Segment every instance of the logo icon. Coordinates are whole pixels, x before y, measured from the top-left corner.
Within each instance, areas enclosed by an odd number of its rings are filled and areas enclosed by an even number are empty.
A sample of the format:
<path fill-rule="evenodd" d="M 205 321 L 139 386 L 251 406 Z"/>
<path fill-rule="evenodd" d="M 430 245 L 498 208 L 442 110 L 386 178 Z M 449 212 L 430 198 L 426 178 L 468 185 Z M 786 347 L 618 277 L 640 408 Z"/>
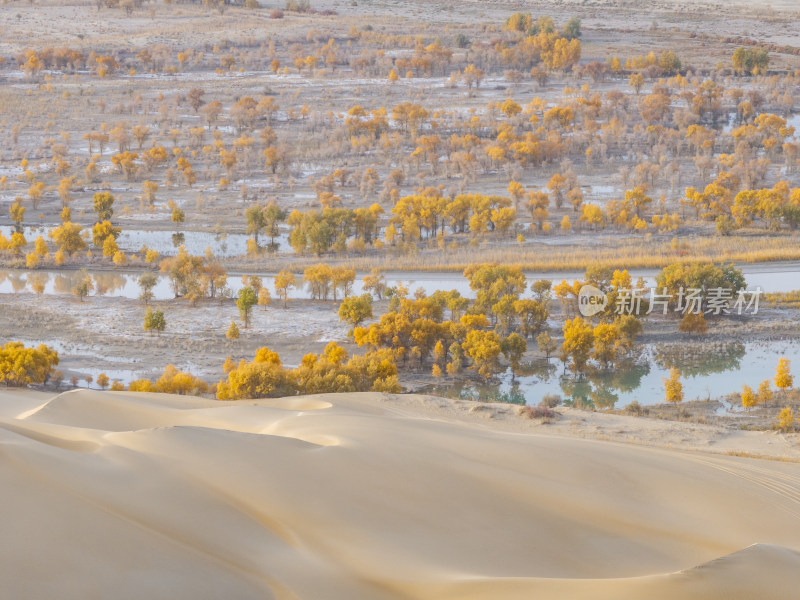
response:
<path fill-rule="evenodd" d="M 593 316 L 603 311 L 606 307 L 608 303 L 608 298 L 599 288 L 589 284 L 581 286 L 578 296 L 578 309 L 582 316 L 589 317 Z"/>

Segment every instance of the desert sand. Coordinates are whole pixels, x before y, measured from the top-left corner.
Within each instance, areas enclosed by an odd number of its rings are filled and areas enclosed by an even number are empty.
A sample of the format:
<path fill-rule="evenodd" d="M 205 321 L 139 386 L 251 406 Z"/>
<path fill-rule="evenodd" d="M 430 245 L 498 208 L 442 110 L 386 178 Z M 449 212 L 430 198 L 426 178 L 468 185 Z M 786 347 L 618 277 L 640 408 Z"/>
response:
<path fill-rule="evenodd" d="M 281 600 L 575 599 L 792 598 L 800 585 L 800 463 L 746 458 L 702 451 L 702 436 L 727 449 L 726 435 L 692 427 L 680 449 L 680 436 L 666 428 L 683 426 L 615 415 L 579 417 L 567 410 L 554 425 L 540 425 L 494 405 L 475 410 L 445 400 L 373 394 L 337 395 L 229 403 L 166 395 L 76 390 L 58 395 L 21 391 L 0 392 L 0 482 L 3 492 L 0 555 L 0 598 L 275 598 Z M 782 456 L 787 440 L 760 437 L 761 445 Z M 756 451 L 757 439 L 742 438 Z M 614 429 L 629 443 L 614 441 Z"/>

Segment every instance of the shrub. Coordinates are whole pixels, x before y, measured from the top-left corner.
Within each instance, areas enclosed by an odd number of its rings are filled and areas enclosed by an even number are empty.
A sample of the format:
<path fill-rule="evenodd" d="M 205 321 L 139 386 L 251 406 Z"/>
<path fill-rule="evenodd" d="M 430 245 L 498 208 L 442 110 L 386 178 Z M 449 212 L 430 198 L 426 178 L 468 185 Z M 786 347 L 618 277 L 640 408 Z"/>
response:
<path fill-rule="evenodd" d="M 684 333 L 701 334 L 706 334 L 708 329 L 703 313 L 697 313 L 687 312 L 681 320 L 678 327 L 680 331 Z"/>
<path fill-rule="evenodd" d="M 143 379 L 139 379 L 131 381 L 128 387 L 128 391 L 137 392 L 156 392 L 155 387 L 153 383 L 149 380 Z"/>
<path fill-rule="evenodd" d="M 293 12 L 310 12 L 311 9 L 309 0 L 287 0 L 285 6 L 285 10 Z"/>
<path fill-rule="evenodd" d="M 553 408 L 560 405 L 562 402 L 560 395 L 556 394 L 545 394 L 542 398 L 540 404 L 548 407 L 549 408 Z"/>
<path fill-rule="evenodd" d="M 642 415 L 645 411 L 644 407 L 642 407 L 638 401 L 634 401 L 625 406 L 625 411 L 627 413 L 638 416 Z"/>
<path fill-rule="evenodd" d="M 466 35 L 462 33 L 458 33 L 454 38 L 454 42 L 457 48 L 465 48 L 470 47 L 471 43 L 470 39 Z"/>
<path fill-rule="evenodd" d="M 787 406 L 782 409 L 778 415 L 777 420 L 777 428 L 784 432 L 790 431 L 794 426 L 794 415 L 792 411 L 791 407 Z"/>
<path fill-rule="evenodd" d="M 161 377 L 155 382 L 155 391 L 165 393 L 188 395 L 197 395 L 208 392 L 208 385 L 198 378 L 189 373 L 180 371 L 170 364 L 165 369 Z"/>
<path fill-rule="evenodd" d="M 149 332 L 156 331 L 158 336 L 163 332 L 166 326 L 166 323 L 163 311 L 153 311 L 152 308 L 148 307 L 148 308 L 144 318 L 143 330 Z"/>
<path fill-rule="evenodd" d="M 0 348 L 0 381 L 8 386 L 23 387 L 33 383 L 45 383 L 52 373 L 54 368 L 59 362 L 58 353 L 45 345 L 40 345 L 36 348 L 27 348 L 20 342 L 9 342 Z"/>
<path fill-rule="evenodd" d="M 556 413 L 551 410 L 548 406 L 541 402 L 539 405 L 535 406 L 525 405 L 520 411 L 520 415 L 528 418 L 529 419 L 549 419 L 555 417 Z"/>
<path fill-rule="evenodd" d="M 217 387 L 217 399 L 224 400 L 288 396 L 300 393 L 308 394 L 336 392 L 372 391 L 394 393 L 401 391 L 397 376 L 397 369 L 390 350 L 381 350 L 370 352 L 362 356 L 356 355 L 348 359 L 346 351 L 332 341 L 320 355 L 307 354 L 296 369 L 288 370 L 283 367 L 278 354 L 266 348 L 260 348 L 252 362 L 241 361 L 239 365 L 227 370 L 227 379 L 220 381 Z"/>

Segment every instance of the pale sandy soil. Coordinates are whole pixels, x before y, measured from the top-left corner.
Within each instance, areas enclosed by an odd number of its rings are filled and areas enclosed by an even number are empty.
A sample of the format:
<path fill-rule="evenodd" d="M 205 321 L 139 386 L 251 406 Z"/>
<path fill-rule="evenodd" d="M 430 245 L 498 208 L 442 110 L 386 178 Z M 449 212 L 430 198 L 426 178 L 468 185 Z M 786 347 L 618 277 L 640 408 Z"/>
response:
<path fill-rule="evenodd" d="M 566 407 L 553 408 L 556 417 L 552 419 L 528 419 L 520 416 L 521 407 L 507 404 L 452 400 L 433 396 L 407 394 L 391 396 L 382 400 L 381 405 L 388 411 L 398 415 L 454 421 L 467 425 L 518 434 L 551 435 L 629 443 L 639 445 L 720 454 L 734 453 L 800 462 L 800 445 L 796 434 L 786 434 L 775 431 L 756 431 L 740 430 L 737 425 L 702 424 L 655 418 L 648 418 L 588 411 Z"/>
<path fill-rule="evenodd" d="M 796 457 L 796 440 L 609 415 L 586 415 L 565 411 L 555 424 L 545 425 L 514 415 L 512 407 L 466 405 L 428 398 L 360 394 L 227 403 L 191 398 L 77 390 L 57 396 L 5 390 L 0 395 L 0 481 L 3 491 L 0 554 L 0 596 L 10 598 L 226 598 L 358 600 L 572 598 L 576 599 L 675 598 L 793 598 L 800 580 L 800 466 L 796 463 L 726 456 L 675 448 L 742 449 L 775 456 Z"/>

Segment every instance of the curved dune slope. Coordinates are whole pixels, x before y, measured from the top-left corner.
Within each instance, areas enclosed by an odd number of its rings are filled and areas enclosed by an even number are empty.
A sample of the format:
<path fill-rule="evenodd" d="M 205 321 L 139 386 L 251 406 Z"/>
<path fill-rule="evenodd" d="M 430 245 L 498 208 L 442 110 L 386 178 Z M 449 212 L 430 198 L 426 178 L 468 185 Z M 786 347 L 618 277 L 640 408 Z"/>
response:
<path fill-rule="evenodd" d="M 153 394 L 105 393 L 77 390 L 48 400 L 0 402 L 0 482 L 3 492 L 0 553 L 0 596 L 6 598 L 215 598 L 301 600 L 509 600 L 538 598 L 725 598 L 787 598 L 796 596 L 800 578 L 800 467 L 796 464 L 672 451 L 555 436 L 507 433 L 466 424 L 397 413 L 378 395 L 331 396 L 234 403 Z"/>

